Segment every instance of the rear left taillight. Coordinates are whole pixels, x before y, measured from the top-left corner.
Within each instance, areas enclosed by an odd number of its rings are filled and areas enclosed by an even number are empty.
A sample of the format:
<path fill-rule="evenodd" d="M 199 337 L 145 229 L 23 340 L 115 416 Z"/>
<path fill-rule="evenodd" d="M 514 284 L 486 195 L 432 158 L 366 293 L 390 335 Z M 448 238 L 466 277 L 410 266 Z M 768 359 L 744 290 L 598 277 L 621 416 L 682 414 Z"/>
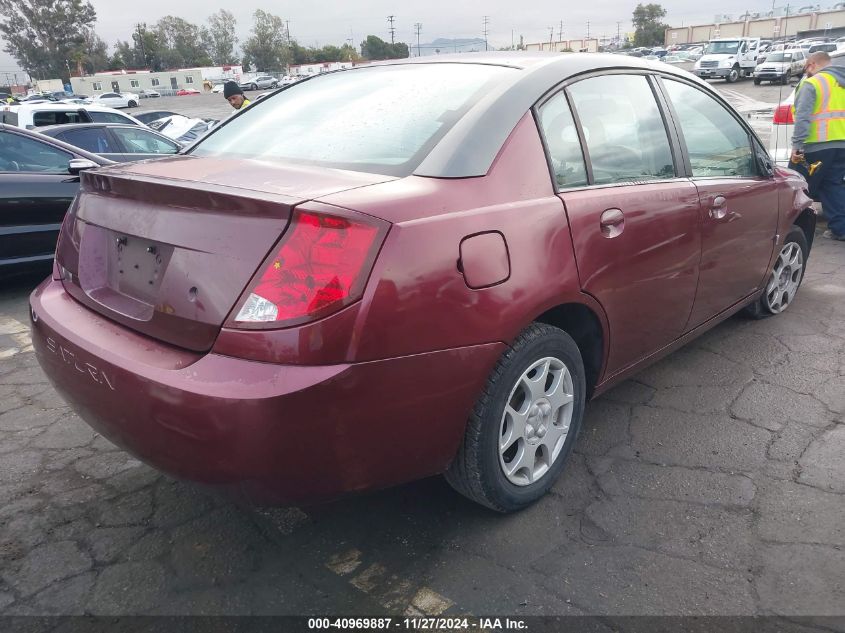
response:
<path fill-rule="evenodd" d="M 377 253 L 387 232 L 389 224 L 371 217 L 355 214 L 335 215 L 297 208 L 293 213 L 290 225 L 278 244 L 259 270 L 238 305 L 230 326 L 252 328 L 274 328 L 291 326 L 327 316 L 360 299 Z"/>
<path fill-rule="evenodd" d="M 778 106 L 775 110 L 773 116 L 773 124 L 777 125 L 794 124 L 794 120 L 792 112 L 792 105 L 784 104 Z"/>

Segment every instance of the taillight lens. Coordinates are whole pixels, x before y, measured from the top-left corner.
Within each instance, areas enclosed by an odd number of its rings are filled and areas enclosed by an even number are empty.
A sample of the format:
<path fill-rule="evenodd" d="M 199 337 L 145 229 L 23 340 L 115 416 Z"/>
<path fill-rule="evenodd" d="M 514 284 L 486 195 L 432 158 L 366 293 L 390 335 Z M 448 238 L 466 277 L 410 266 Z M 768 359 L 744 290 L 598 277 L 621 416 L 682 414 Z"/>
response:
<path fill-rule="evenodd" d="M 302 210 L 295 210 L 289 227 L 273 254 L 253 281 L 234 319 L 234 325 L 277 327 L 305 322 L 328 315 L 359 299 L 377 251 L 386 232 L 387 225 L 370 218 L 349 218 Z"/>
<path fill-rule="evenodd" d="M 780 105 L 775 109 L 773 117 L 773 124 L 777 125 L 794 124 L 794 120 L 791 105 Z"/>

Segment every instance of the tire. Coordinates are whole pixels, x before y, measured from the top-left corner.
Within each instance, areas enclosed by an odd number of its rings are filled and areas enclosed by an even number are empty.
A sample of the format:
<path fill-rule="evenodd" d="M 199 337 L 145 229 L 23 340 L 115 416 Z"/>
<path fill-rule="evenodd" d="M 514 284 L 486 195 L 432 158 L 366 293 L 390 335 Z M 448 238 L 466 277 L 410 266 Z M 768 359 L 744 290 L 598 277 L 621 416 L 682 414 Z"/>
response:
<path fill-rule="evenodd" d="M 253 91 L 257 90 L 257 85 L 253 83 L 253 84 L 250 85 L 250 90 Z"/>
<path fill-rule="evenodd" d="M 130 108 L 134 108 L 138 106 L 138 103 L 135 101 L 134 100 L 130 100 L 128 104 L 129 109 Z"/>
<path fill-rule="evenodd" d="M 738 66 L 734 66 L 726 77 L 726 83 L 735 83 L 739 79 L 740 73 Z"/>
<path fill-rule="evenodd" d="M 790 78 L 790 73 L 788 72 L 786 73 L 785 73 L 781 79 L 781 84 L 786 86 L 789 82 Z"/>
<path fill-rule="evenodd" d="M 562 472 L 581 426 L 586 398 L 585 374 L 579 349 L 571 337 L 561 329 L 536 322 L 522 332 L 502 356 L 493 370 L 470 416 L 461 446 L 445 477 L 455 490 L 477 503 L 502 513 L 517 511 L 540 499 L 551 487 Z M 529 465 L 517 468 L 528 455 L 534 455 Z M 504 469 L 511 465 L 512 472 L 508 475 Z M 513 412 L 506 414 L 506 406 Z"/>
<path fill-rule="evenodd" d="M 776 259 L 773 269 L 770 273 L 762 296 L 744 309 L 744 315 L 754 319 L 762 319 L 778 314 L 786 310 L 792 302 L 799 288 L 805 272 L 809 249 L 804 231 L 794 225 L 787 235 Z M 785 265 L 781 272 L 777 272 L 781 265 Z M 796 260 L 800 266 L 800 270 L 795 264 Z"/>
<path fill-rule="evenodd" d="M 759 86 L 761 83 L 761 79 L 757 78 L 756 78 L 752 81 L 754 81 L 754 85 L 755 85 Z"/>

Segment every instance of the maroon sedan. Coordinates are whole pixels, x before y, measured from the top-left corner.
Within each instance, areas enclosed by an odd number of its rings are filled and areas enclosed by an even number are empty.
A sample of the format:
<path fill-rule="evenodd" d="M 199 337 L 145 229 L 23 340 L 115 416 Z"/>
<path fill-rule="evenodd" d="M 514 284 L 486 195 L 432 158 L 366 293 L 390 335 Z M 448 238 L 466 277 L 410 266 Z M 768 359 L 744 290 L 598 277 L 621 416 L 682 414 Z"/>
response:
<path fill-rule="evenodd" d="M 622 56 L 507 53 L 406 61 L 328 74 L 294 84 L 240 112 L 180 156 L 87 172 L 60 234 L 54 272 L 31 296 L 33 339 L 40 362 L 55 386 L 94 428 L 135 455 L 170 474 L 231 490 L 261 502 L 302 503 L 442 473 L 464 495 L 499 511 L 516 511 L 542 496 L 560 475 L 579 431 L 586 401 L 742 309 L 757 317 L 779 313 L 793 302 L 809 252 L 816 220 L 801 177 L 775 167 L 751 128 L 704 83 L 662 64 Z"/>

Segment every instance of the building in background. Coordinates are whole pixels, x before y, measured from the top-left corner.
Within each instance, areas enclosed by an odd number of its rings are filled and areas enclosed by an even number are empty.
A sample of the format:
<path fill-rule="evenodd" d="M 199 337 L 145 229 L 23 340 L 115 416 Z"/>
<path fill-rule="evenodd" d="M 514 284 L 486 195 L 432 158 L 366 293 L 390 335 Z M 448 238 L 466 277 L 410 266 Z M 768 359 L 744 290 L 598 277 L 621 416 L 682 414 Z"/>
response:
<path fill-rule="evenodd" d="M 74 93 L 94 96 L 108 92 L 130 92 L 137 93 L 143 90 L 154 90 L 166 95 L 163 91 L 174 91 L 185 88 L 191 88 L 202 91 L 204 78 L 201 71 L 193 69 L 156 72 L 144 70 L 109 71 L 82 77 L 71 77 L 71 85 Z"/>
<path fill-rule="evenodd" d="M 596 38 L 582 39 L 566 40 L 542 42 L 525 44 L 525 51 L 544 51 L 563 52 L 567 51 L 578 52 L 598 52 L 599 48 L 599 40 Z"/>

